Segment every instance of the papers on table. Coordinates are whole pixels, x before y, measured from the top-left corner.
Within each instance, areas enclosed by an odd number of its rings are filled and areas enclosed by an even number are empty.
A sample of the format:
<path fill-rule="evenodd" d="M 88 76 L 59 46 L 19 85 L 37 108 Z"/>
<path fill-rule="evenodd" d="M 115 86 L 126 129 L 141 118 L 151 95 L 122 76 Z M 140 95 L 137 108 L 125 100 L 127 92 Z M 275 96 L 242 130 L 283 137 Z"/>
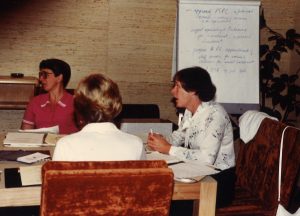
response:
<path fill-rule="evenodd" d="M 183 161 L 174 156 L 164 154 L 157 152 L 153 152 L 148 154 L 147 155 L 147 160 L 164 160 L 168 163 L 170 168 L 173 170 L 175 179 L 190 179 L 198 181 L 201 179 L 205 176 L 215 174 L 219 172 L 218 170 L 217 170 L 212 166 L 196 160 L 187 160 Z"/>
<path fill-rule="evenodd" d="M 174 165 L 168 166 L 173 170 L 174 174 L 174 177 L 179 179 L 182 178 L 192 178 L 203 177 L 209 175 L 215 174 L 220 172 L 210 166 L 202 162 L 193 160 L 193 161 L 188 160 L 190 161 L 186 161 L 183 163 L 179 163 Z"/>
<path fill-rule="evenodd" d="M 55 146 L 59 139 L 63 137 L 64 136 L 66 135 L 58 134 L 49 133 L 46 135 L 45 142 L 47 144 L 53 146 Z"/>
<path fill-rule="evenodd" d="M 10 147 L 31 147 L 50 146 L 55 146 L 57 142 L 60 138 L 64 136 L 64 135 L 49 133 L 45 136 L 45 134 L 43 133 L 28 133 L 12 132 L 8 132 L 3 142 L 4 145 Z"/>
<path fill-rule="evenodd" d="M 149 152 L 146 156 L 148 161 L 149 160 L 165 160 L 168 164 L 171 163 L 179 162 L 180 161 L 177 157 L 165 154 L 163 154 L 155 151 L 153 152 Z"/>
<path fill-rule="evenodd" d="M 31 129 L 19 130 L 19 132 L 37 133 L 51 133 L 58 134 L 59 132 L 59 127 L 57 124 L 56 126 L 50 127 L 41 128 L 35 129 Z"/>
<path fill-rule="evenodd" d="M 27 166 L 18 168 L 20 169 L 21 182 L 22 186 L 37 185 L 41 185 L 41 171 L 42 165 L 38 165 L 34 166 Z"/>
<path fill-rule="evenodd" d="M 24 166 L 16 168 L 6 168 L 4 169 L 5 187 L 8 188 L 12 188 L 24 186 L 35 185 L 41 185 L 41 173 L 42 165 L 36 165 L 34 166 Z"/>
<path fill-rule="evenodd" d="M 153 133 L 157 133 L 163 135 L 163 136 L 167 136 L 172 133 L 172 122 L 127 122 L 125 121 L 121 123 L 120 128 L 123 132 L 129 133 L 137 136 L 141 138 L 144 144 L 145 143 L 147 142 L 148 134 L 151 131 L 153 131 Z M 129 119 L 127 119 L 127 121 L 129 121 Z"/>

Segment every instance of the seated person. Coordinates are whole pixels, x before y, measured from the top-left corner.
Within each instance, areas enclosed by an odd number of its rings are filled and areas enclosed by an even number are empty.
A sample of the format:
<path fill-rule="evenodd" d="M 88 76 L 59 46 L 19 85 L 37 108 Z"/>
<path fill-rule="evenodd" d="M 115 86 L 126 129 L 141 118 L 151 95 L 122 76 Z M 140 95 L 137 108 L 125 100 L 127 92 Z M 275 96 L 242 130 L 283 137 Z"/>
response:
<path fill-rule="evenodd" d="M 75 90 L 74 105 L 76 120 L 81 131 L 64 137 L 59 140 L 55 148 L 53 156 L 53 160 L 60 161 L 108 161 L 135 160 L 146 159 L 144 147 L 141 139 L 133 135 L 123 132 L 117 128 L 113 122 L 114 118 L 121 112 L 122 106 L 122 99 L 117 84 L 107 77 L 101 74 L 92 74 L 83 79 L 79 84 L 77 89 Z"/>
<path fill-rule="evenodd" d="M 194 67 L 181 70 L 176 73 L 173 80 L 174 85 L 171 91 L 177 108 L 185 108 L 184 115 L 178 129 L 171 134 L 167 139 L 158 134 L 149 134 L 148 139 L 148 146 L 154 150 L 167 154 L 173 155 L 183 160 L 198 160 L 208 164 L 213 165 L 217 168 L 223 170 L 216 178 L 218 182 L 218 191 L 217 204 L 219 207 L 226 203 L 229 203 L 233 197 L 233 193 L 235 178 L 235 159 L 233 139 L 233 132 L 230 118 L 222 106 L 213 101 L 215 95 L 216 89 L 211 80 L 209 73 L 205 70 L 199 67 Z M 221 191 L 226 188 L 226 192 Z M 219 181 L 219 175 L 222 178 Z M 226 200 L 220 201 L 221 198 Z M 230 197 L 225 198 L 226 195 Z"/>
<path fill-rule="evenodd" d="M 57 59 L 47 59 L 41 61 L 39 67 L 39 81 L 43 90 L 47 92 L 46 94 L 41 94 L 35 97 L 30 101 L 24 114 L 21 129 L 33 129 L 46 127 L 50 127 L 58 125 L 60 134 L 68 134 L 73 133 L 78 131 L 74 119 L 73 97 L 71 94 L 67 93 L 65 89 L 70 79 L 71 74 L 71 70 L 69 64 L 61 60 Z"/>

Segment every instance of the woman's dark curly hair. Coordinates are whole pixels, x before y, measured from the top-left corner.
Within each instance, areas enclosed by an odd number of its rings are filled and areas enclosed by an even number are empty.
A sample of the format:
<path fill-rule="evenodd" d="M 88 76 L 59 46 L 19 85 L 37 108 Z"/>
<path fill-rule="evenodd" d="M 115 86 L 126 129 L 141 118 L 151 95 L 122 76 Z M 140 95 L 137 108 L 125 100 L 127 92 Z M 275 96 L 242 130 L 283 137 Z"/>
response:
<path fill-rule="evenodd" d="M 211 78 L 208 72 L 204 69 L 200 67 L 191 67 L 184 69 L 180 70 L 174 75 L 173 82 L 179 81 L 184 89 L 188 92 L 194 92 L 198 96 L 201 101 L 206 102 L 211 100 L 214 99 L 216 91 L 216 87 L 215 86 L 212 82 Z"/>

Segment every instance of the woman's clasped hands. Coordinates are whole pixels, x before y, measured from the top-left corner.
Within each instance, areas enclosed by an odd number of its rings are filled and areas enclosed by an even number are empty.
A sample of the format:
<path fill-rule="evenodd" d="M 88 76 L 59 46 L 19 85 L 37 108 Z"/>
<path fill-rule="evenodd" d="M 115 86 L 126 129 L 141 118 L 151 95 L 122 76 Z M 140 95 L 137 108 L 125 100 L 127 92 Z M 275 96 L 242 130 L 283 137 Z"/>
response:
<path fill-rule="evenodd" d="M 147 141 L 148 145 L 152 150 L 160 152 L 166 154 L 168 154 L 171 147 L 171 145 L 161 134 L 153 133 L 152 132 L 148 134 L 148 138 Z"/>

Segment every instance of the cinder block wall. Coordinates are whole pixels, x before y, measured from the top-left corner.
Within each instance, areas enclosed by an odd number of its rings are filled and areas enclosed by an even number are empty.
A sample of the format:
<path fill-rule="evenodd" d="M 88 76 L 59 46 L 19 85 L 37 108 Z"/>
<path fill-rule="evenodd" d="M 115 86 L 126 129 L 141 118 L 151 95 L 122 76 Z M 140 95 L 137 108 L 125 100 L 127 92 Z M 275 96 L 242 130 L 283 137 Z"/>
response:
<path fill-rule="evenodd" d="M 40 0 L 1 0 L 0 9 L 0 75 L 8 75 L 13 72 L 21 72 L 28 76 L 37 76 L 38 64 L 42 59 L 54 57 L 63 59 L 70 63 L 72 70 L 72 77 L 68 88 L 75 88 L 81 78 L 91 73 L 101 72 L 109 76 L 119 84 L 122 94 L 124 103 L 154 103 L 159 105 L 162 118 L 176 121 L 175 109 L 170 101 L 172 58 L 173 41 L 177 2 L 176 0 L 78 0 L 58 0 L 54 1 Z M 271 27 L 284 33 L 287 28 L 300 28 L 296 24 L 299 19 L 300 4 L 295 0 L 262 0 L 262 7 L 264 8 L 267 21 Z M 0 130 L 19 127 L 23 111 L 0 110 Z M 287 55 L 283 65 L 288 70 L 300 61 L 293 61 L 291 56 Z"/>

